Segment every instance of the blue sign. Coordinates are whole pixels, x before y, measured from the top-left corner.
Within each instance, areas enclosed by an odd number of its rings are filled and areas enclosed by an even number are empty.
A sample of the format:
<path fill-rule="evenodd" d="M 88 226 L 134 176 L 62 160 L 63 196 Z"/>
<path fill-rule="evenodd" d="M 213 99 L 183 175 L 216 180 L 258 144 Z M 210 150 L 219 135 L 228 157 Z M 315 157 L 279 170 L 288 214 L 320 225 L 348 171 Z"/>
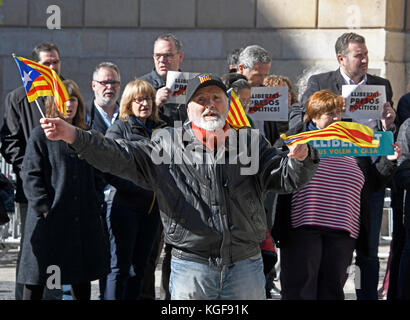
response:
<path fill-rule="evenodd" d="M 380 141 L 378 148 L 366 148 L 355 146 L 354 144 L 346 142 L 339 140 L 318 140 L 307 142 L 314 146 L 318 151 L 321 157 L 329 157 L 352 156 L 356 157 L 361 156 L 377 156 L 394 155 L 394 150 L 393 146 L 394 140 L 393 133 L 390 131 L 374 131 L 374 138 Z"/>

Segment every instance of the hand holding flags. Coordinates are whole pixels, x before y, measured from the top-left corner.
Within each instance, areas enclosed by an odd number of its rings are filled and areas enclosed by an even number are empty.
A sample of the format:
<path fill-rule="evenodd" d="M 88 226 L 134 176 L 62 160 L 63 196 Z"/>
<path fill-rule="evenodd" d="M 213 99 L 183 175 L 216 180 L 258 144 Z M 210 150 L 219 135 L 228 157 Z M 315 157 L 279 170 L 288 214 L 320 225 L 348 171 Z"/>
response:
<path fill-rule="evenodd" d="M 66 108 L 65 103 L 69 98 L 66 88 L 55 71 L 48 67 L 22 57 L 16 57 L 13 53 L 13 57 L 18 65 L 23 83 L 27 96 L 29 102 L 36 101 L 38 107 L 43 117 L 45 117 L 36 99 L 40 96 L 54 96 L 55 103 L 59 112 L 66 115 Z"/>
<path fill-rule="evenodd" d="M 297 144 L 302 144 L 314 140 L 329 140 L 336 139 L 352 143 L 357 146 L 365 148 L 376 148 L 380 145 L 378 140 L 373 139 L 374 133 L 372 129 L 362 124 L 353 122 L 338 121 L 338 122 L 333 123 L 324 129 L 304 132 L 287 137 L 284 133 L 280 136 L 288 147 Z"/>
<path fill-rule="evenodd" d="M 231 87 L 231 89 L 226 93 L 228 93 L 229 101 L 229 111 L 228 113 L 227 122 L 231 125 L 236 129 L 238 129 L 244 126 L 246 126 L 251 127 L 250 123 L 247 117 L 239 99 Z"/>

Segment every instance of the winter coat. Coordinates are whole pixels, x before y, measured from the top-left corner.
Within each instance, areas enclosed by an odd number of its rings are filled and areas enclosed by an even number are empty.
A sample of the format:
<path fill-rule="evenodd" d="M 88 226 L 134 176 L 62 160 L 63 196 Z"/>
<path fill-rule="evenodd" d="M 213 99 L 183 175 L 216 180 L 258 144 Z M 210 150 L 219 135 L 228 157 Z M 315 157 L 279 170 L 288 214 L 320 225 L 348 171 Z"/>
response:
<path fill-rule="evenodd" d="M 67 144 L 61 141 L 51 141 L 47 139 L 41 127 L 36 127 L 32 133 L 27 148 L 23 163 L 23 186 L 28 202 L 28 209 L 22 246 L 21 258 L 17 281 L 24 284 L 44 285 L 48 276 L 47 268 L 52 265 L 58 266 L 61 271 L 61 284 L 78 284 L 101 278 L 109 272 L 109 253 L 108 240 L 103 230 L 103 225 L 101 216 L 102 204 L 97 195 L 95 169 L 84 160 L 80 160 Z M 43 212 L 48 212 L 47 217 L 43 216 Z"/>
<path fill-rule="evenodd" d="M 115 202 L 130 209 L 135 212 L 147 213 L 152 211 L 153 209 L 158 210 L 156 203 L 155 195 L 153 191 L 145 189 L 135 184 L 129 180 L 120 178 L 112 175 L 106 174 L 105 179 L 109 184 L 113 186 L 112 190 L 115 194 L 113 199 L 113 203 Z M 105 136 L 114 139 L 124 139 L 130 141 L 137 141 L 143 139 L 150 139 L 150 133 L 140 124 L 135 116 L 131 115 L 127 121 L 117 120 L 107 131 Z M 152 124 L 152 130 L 163 127 L 167 124 L 162 121 Z"/>
<path fill-rule="evenodd" d="M 77 129 L 77 138 L 71 146 L 85 159 L 100 170 L 111 173 L 130 180 L 143 187 L 156 192 L 163 225 L 165 242 L 173 247 L 172 254 L 181 258 L 206 263 L 215 263 L 219 265 L 228 265 L 260 253 L 259 243 L 265 238 L 267 228 L 265 211 L 263 204 L 264 194 L 269 190 L 284 193 L 292 192 L 308 183 L 318 167 L 319 158 L 316 150 L 310 146 L 308 157 L 303 161 L 291 159 L 272 148 L 264 137 L 247 127 L 236 131 L 243 138 L 234 140 L 228 137 L 225 141 L 226 152 L 214 152 L 205 147 L 195 136 L 188 120 L 181 128 L 168 127 L 154 132 L 151 141 L 143 140 L 133 142 L 109 139 L 95 131 L 88 132 Z M 249 163 L 240 159 L 246 151 L 253 161 L 255 172 L 244 174 L 243 169 L 249 168 Z"/>

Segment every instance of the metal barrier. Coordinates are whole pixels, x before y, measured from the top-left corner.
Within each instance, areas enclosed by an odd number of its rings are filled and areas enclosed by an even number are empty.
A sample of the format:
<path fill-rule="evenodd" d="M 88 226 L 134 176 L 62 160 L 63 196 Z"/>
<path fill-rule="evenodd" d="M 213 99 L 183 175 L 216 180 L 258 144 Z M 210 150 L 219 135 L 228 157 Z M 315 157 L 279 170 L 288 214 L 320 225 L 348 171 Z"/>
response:
<path fill-rule="evenodd" d="M 17 248 L 20 246 L 21 234 L 20 218 L 16 210 L 13 212 L 8 212 L 10 220 L 7 224 L 0 226 L 0 258 L 4 256 L 10 248 Z M 12 170 L 12 166 L 6 163 L 0 155 L 0 164 L 1 172 L 11 179 L 15 181 L 15 175 Z"/>

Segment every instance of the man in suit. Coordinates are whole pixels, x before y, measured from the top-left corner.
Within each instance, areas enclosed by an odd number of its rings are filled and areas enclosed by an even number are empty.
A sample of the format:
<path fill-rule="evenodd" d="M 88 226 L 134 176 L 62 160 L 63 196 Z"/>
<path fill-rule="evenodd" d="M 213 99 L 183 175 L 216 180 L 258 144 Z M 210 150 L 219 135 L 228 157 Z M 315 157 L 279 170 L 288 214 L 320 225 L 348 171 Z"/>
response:
<path fill-rule="evenodd" d="M 119 69 L 113 62 L 102 62 L 96 66 L 93 73 L 92 88 L 94 92 L 94 98 L 92 103 L 86 107 L 87 121 L 91 128 L 101 132 L 105 134 L 106 131 L 117 118 L 118 117 L 119 109 L 118 101 L 120 93 L 120 86 L 121 82 Z"/>
<path fill-rule="evenodd" d="M 108 129 L 115 121 L 118 117 L 119 113 L 119 106 L 118 101 L 120 94 L 120 88 L 121 82 L 120 71 L 117 65 L 111 62 L 102 62 L 95 67 L 91 85 L 94 93 L 94 97 L 92 103 L 86 106 L 86 120 L 90 128 L 105 134 Z M 114 246 L 115 239 L 113 237 L 110 233 L 111 227 L 110 211 L 114 193 L 111 190 L 110 185 L 104 185 L 98 186 L 101 190 L 101 195 L 104 193 L 105 210 L 102 211 L 105 213 L 106 230 L 110 241 L 110 246 Z M 100 299 L 105 301 L 105 293 L 107 285 L 109 286 L 112 277 L 111 272 L 107 277 L 100 279 L 99 283 L 100 289 Z"/>
<path fill-rule="evenodd" d="M 369 60 L 368 53 L 364 37 L 355 33 L 344 33 L 337 40 L 335 46 L 336 55 L 340 66 L 337 70 L 314 75 L 309 78 L 306 90 L 302 97 L 302 104 L 291 111 L 289 127 L 293 127 L 298 121 L 303 121 L 303 117 L 306 102 L 313 93 L 323 89 L 327 89 L 339 95 L 342 93 L 342 86 L 350 84 L 365 85 L 385 85 L 387 100 L 383 108 L 383 113 L 380 121 L 372 119 L 361 121 L 364 124 L 374 129 L 380 131 L 395 130 L 395 121 L 396 113 L 392 107 L 393 103 L 392 99 L 393 93 L 389 80 L 376 76 L 371 75 L 367 73 Z M 361 280 L 360 287 L 356 288 L 357 300 L 378 300 L 377 290 L 379 275 L 378 247 L 382 216 L 383 212 L 384 196 L 385 189 L 383 188 L 370 194 L 371 214 L 371 224 L 368 233 L 368 242 L 369 248 L 365 252 L 357 249 L 356 264 L 359 267 Z M 377 161 L 377 157 L 372 157 L 372 161 Z"/>

